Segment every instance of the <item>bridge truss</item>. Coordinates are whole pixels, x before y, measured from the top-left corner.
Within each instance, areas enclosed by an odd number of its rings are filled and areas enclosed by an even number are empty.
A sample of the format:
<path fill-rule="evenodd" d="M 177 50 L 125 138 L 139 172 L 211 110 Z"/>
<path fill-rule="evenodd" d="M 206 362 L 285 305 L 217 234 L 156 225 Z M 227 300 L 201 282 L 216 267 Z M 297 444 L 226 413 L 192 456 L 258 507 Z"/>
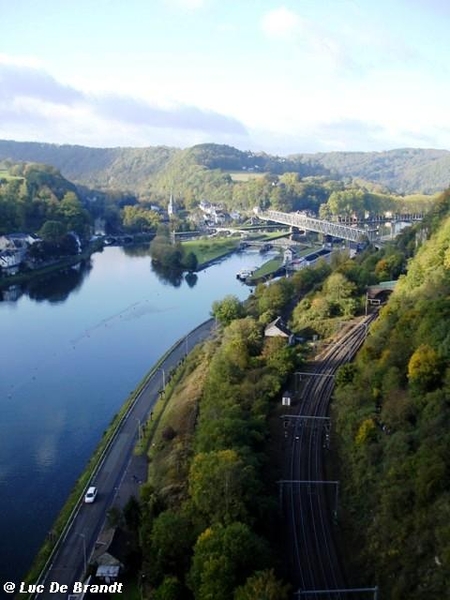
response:
<path fill-rule="evenodd" d="M 308 230 L 343 239 L 355 242 L 360 242 L 365 240 L 374 241 L 379 238 L 376 230 L 372 230 L 355 227 L 313 218 L 301 213 L 285 213 L 280 211 L 268 210 L 266 211 L 258 211 L 257 215 L 260 219 L 268 221 L 273 221 L 301 229 Z"/>

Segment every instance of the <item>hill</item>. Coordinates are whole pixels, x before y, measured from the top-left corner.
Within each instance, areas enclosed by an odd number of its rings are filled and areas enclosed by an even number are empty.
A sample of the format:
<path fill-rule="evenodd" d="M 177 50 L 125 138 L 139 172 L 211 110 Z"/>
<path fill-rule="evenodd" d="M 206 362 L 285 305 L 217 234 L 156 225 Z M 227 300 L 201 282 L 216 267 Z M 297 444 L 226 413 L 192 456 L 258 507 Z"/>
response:
<path fill-rule="evenodd" d="M 446 150 L 407 148 L 380 152 L 337 152 L 295 155 L 290 159 L 305 161 L 309 159 L 312 163 L 322 167 L 335 176 L 357 178 L 380 184 L 399 193 L 410 193 L 419 192 L 429 194 L 446 189 L 450 183 L 450 152 Z"/>
<path fill-rule="evenodd" d="M 68 179 L 82 185 L 107 189 L 129 189 L 136 192 L 146 180 L 161 169 L 177 150 L 166 147 L 134 148 L 94 148 L 76 145 L 64 145 L 30 142 L 20 142 L 0 140 L 0 160 L 35 162 L 54 166 Z"/>
<path fill-rule="evenodd" d="M 342 469 L 344 530 L 351 530 L 353 571 L 380 585 L 381 597 L 400 599 L 443 598 L 448 596 L 448 575 L 450 567 L 450 495 L 449 460 L 450 438 L 449 369 L 450 349 L 448 328 L 450 280 L 449 276 L 450 194 L 447 190 L 417 231 L 411 247 L 420 246 L 414 258 L 409 261 L 407 273 L 401 277 L 387 305 L 383 309 L 354 365 L 347 365 L 338 375 L 338 386 L 332 415 L 338 436 Z"/>
<path fill-rule="evenodd" d="M 258 172 L 278 175 L 292 171 L 302 177 L 315 176 L 355 178 L 378 184 L 386 189 L 402 193 L 432 193 L 445 189 L 450 182 L 450 152 L 444 150 L 422 149 L 402 149 L 383 152 L 337 152 L 310 154 L 298 154 L 287 157 L 274 156 L 261 152 L 242 151 L 230 146 L 214 144 L 201 144 L 184 150 L 162 146 L 142 148 L 93 148 L 76 145 L 64 145 L 0 140 L 0 160 L 27 161 L 49 164 L 59 169 L 65 177 L 79 184 L 102 189 L 115 189 L 128 190 L 141 194 L 163 187 L 171 188 L 188 176 L 193 178 L 212 177 L 218 186 L 218 175 L 224 176 L 231 172 Z"/>

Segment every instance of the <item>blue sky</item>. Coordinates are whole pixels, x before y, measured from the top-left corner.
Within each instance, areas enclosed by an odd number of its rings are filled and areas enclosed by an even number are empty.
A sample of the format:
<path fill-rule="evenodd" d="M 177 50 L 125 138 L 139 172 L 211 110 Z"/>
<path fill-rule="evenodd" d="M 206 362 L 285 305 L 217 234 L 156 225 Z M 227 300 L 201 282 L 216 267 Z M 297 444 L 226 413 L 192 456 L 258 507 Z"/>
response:
<path fill-rule="evenodd" d="M 340 150 L 381 150 L 403 147 L 450 148 L 449 24 L 450 4 L 434 0 L 248 0 L 0 0 L 2 31 L 0 42 L 0 138 L 97 146 L 146 146 L 163 145 L 185 147 L 204 142 L 226 143 L 244 150 L 260 150 L 276 154 Z"/>

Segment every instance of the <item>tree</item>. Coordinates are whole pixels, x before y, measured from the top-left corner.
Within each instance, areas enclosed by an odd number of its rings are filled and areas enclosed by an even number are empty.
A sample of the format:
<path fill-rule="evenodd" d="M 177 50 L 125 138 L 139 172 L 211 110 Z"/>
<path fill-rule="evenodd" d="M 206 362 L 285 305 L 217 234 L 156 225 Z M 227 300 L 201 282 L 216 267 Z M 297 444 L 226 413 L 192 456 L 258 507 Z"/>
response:
<path fill-rule="evenodd" d="M 356 286 L 351 282 L 341 273 L 337 272 L 330 275 L 324 283 L 323 290 L 327 297 L 330 301 L 339 303 L 342 299 L 348 298 L 356 291 Z"/>
<path fill-rule="evenodd" d="M 59 242 L 66 232 L 66 228 L 64 224 L 59 221 L 50 220 L 45 222 L 37 234 L 45 241 L 55 243 Z"/>
<path fill-rule="evenodd" d="M 189 576 L 189 584 L 195 595 L 196 600 L 232 600 L 234 588 L 245 582 L 246 578 L 256 569 L 264 569 L 268 559 L 268 550 L 266 544 L 245 525 L 235 521 L 226 527 L 218 526 L 206 529 L 199 537 L 195 546 L 191 570 Z"/>
<path fill-rule="evenodd" d="M 238 319 L 243 316 L 244 313 L 242 305 L 238 298 L 233 295 L 229 295 L 220 301 L 214 301 L 212 305 L 212 309 L 211 313 L 214 318 L 218 320 L 221 325 L 226 326 L 230 324 L 233 320 Z"/>
<path fill-rule="evenodd" d="M 200 453 L 195 456 L 191 466 L 189 477 L 189 492 L 197 511 L 210 522 L 230 523 L 235 520 L 245 520 L 247 516 L 245 501 L 248 497 L 248 490 L 253 481 L 254 475 L 249 472 L 236 450 L 226 449 L 215 452 Z"/>
<path fill-rule="evenodd" d="M 132 495 L 127 502 L 123 509 L 123 514 L 127 528 L 133 532 L 137 532 L 141 521 L 141 508 L 139 503 L 137 499 Z"/>
<path fill-rule="evenodd" d="M 187 566 L 192 545 L 194 541 L 192 529 L 189 519 L 182 513 L 172 510 L 167 510 L 163 512 L 154 520 L 150 538 L 150 556 L 151 558 L 149 566 L 152 578 L 159 578 L 166 574 L 182 575 Z"/>
<path fill-rule="evenodd" d="M 247 579 L 246 584 L 236 589 L 233 600 L 288 600 L 289 596 L 290 586 L 277 579 L 273 569 L 269 570 L 259 571 Z"/>
<path fill-rule="evenodd" d="M 250 317 L 245 317 L 247 318 L 234 320 L 226 329 L 224 333 L 222 349 L 224 354 L 234 365 L 240 369 L 245 369 L 252 362 L 252 358 L 258 355 L 262 347 L 263 336 L 262 335 L 262 326 Z"/>
<path fill-rule="evenodd" d="M 182 600 L 184 596 L 183 595 L 184 590 L 182 585 L 177 577 L 171 576 L 166 576 L 163 581 L 161 585 L 156 589 L 152 596 L 152 600 Z"/>
<path fill-rule="evenodd" d="M 65 224 L 68 231 L 74 230 L 83 240 L 89 235 L 90 214 L 83 207 L 80 201 L 74 192 L 67 192 L 59 204 L 57 213 L 59 217 Z"/>
<path fill-rule="evenodd" d="M 158 214 L 154 211 L 138 205 L 127 205 L 122 210 L 122 214 L 123 226 L 129 231 L 136 231 L 140 232 L 145 231 L 155 231 L 160 221 Z"/>
<path fill-rule="evenodd" d="M 426 390 L 436 386 L 440 382 L 441 368 L 441 363 L 437 352 L 427 344 L 421 344 L 412 355 L 408 364 L 408 378 L 410 382 L 422 390 Z"/>
<path fill-rule="evenodd" d="M 197 257 L 194 252 L 190 251 L 184 257 L 183 255 L 182 263 L 185 268 L 190 272 L 192 272 L 196 270 L 198 265 L 198 261 Z"/>

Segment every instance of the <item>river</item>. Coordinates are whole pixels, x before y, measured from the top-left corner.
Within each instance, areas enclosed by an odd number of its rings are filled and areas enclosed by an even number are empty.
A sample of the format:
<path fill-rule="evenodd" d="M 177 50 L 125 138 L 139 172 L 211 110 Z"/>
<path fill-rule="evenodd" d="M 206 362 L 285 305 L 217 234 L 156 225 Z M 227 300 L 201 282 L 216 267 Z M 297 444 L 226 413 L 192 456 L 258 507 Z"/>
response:
<path fill-rule="evenodd" d="M 1 408 L 0 433 L 0 581 L 18 581 L 26 572 L 75 482 L 114 415 L 148 370 L 171 345 L 208 317 L 213 301 L 232 293 L 244 300 L 250 290 L 234 277 L 240 269 L 261 264 L 269 259 L 256 251 L 233 255 L 190 278 L 168 283 L 154 272 L 147 252 L 115 247 L 93 255 L 90 261 L 81 268 L 32 285 L 24 294 L 17 289 L 4 294 L 0 306 L 0 404 Z"/>

